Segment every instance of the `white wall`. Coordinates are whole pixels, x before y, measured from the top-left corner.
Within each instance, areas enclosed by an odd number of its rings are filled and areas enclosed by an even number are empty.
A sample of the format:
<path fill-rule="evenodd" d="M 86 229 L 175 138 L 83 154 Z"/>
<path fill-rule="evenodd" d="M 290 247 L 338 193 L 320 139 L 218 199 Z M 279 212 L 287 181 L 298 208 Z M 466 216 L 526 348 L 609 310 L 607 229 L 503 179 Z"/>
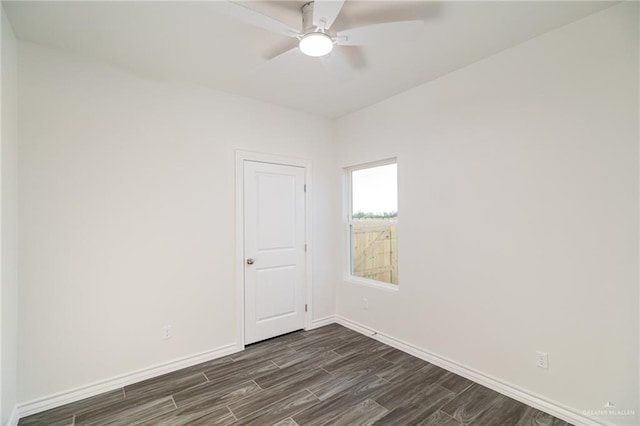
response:
<path fill-rule="evenodd" d="M 0 194 L 0 265 L 1 277 L 0 298 L 1 302 L 0 331 L 0 360 L 0 393 L 1 397 L 0 414 L 0 424 L 7 424 L 16 404 L 17 378 L 17 324 L 18 286 L 17 273 L 18 269 L 17 258 L 18 243 L 17 236 L 17 213 L 18 209 L 17 190 L 17 162 L 18 144 L 17 129 L 18 125 L 17 112 L 17 44 L 10 24 L 3 10 L 0 6 L 2 24 L 1 63 L 1 144 L 0 155 L 1 159 Z"/>
<path fill-rule="evenodd" d="M 395 293 L 342 281 L 337 290 L 337 314 L 576 410 L 600 410 L 607 401 L 639 414 L 638 236 L 638 135 L 638 5 L 633 1 L 603 11 L 341 119 L 336 122 L 336 144 L 341 167 L 397 156 L 399 171 L 399 215 L 400 290 Z M 548 351 L 550 368 L 546 371 L 535 367 L 535 350 Z M 639 418 L 618 416 L 608 419 L 621 424 L 638 424 Z M 369 299 L 369 310 L 363 310 L 362 298 Z"/>
<path fill-rule="evenodd" d="M 638 5 L 631 3 L 613 7 L 335 122 L 218 92 L 147 79 L 78 57 L 23 42 L 18 45 L 20 241 L 19 348 L 19 402 L 23 402 L 234 342 L 234 181 L 234 149 L 243 149 L 309 158 L 314 161 L 314 318 L 332 315 L 336 301 L 339 314 L 579 411 L 600 409 L 607 400 L 638 413 L 638 325 Z M 400 292 L 390 293 L 341 281 L 341 248 L 333 240 L 343 234 L 340 228 L 339 167 L 398 156 L 400 177 Z M 6 179 L 5 150 L 5 37 L 3 31 L 2 262 L 2 418 L 6 414 L 5 365 L 5 291 L 5 200 L 15 199 Z M 551 369 L 544 371 L 534 367 L 534 351 L 548 351 Z M 173 324 L 173 339 L 159 339 L 163 324 Z M 634 424 L 639 419 L 613 418 L 614 422 Z M 362 297 L 369 298 L 369 310 L 362 310 Z"/>
<path fill-rule="evenodd" d="M 314 269 L 314 317 L 321 318 L 334 314 L 333 284 L 330 279 L 332 244 L 325 235 L 333 220 L 324 212 L 333 205 L 328 184 L 330 149 L 330 123 L 326 120 L 219 92 L 141 78 L 104 65 L 21 41 L 19 45 L 19 169 L 20 211 L 19 400 L 23 402 L 235 342 L 234 248 L 235 244 L 234 174 L 236 148 L 311 159 L 313 163 L 314 205 L 313 209 L 314 265 L 324 265 Z M 173 339 L 161 340 L 161 327 L 166 324 L 173 325 Z"/>

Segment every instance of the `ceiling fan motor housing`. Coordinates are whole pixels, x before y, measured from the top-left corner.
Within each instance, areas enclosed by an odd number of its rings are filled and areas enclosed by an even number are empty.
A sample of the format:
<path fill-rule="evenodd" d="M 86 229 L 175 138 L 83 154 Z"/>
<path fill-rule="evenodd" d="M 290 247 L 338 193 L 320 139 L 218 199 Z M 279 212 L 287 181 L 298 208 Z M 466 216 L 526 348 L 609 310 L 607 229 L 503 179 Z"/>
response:
<path fill-rule="evenodd" d="M 302 10 L 302 28 L 303 34 L 307 34 L 313 32 L 320 32 L 326 34 L 328 34 L 325 28 L 316 28 L 313 23 L 314 1 L 306 3 L 302 6 L 301 12 Z"/>
<path fill-rule="evenodd" d="M 334 41 L 326 29 L 323 21 L 319 22 L 319 26 L 314 25 L 313 19 L 314 15 L 314 1 L 302 5 L 302 22 L 303 34 L 299 41 L 299 48 L 305 55 L 313 57 L 319 57 L 327 55 L 333 48 Z"/>

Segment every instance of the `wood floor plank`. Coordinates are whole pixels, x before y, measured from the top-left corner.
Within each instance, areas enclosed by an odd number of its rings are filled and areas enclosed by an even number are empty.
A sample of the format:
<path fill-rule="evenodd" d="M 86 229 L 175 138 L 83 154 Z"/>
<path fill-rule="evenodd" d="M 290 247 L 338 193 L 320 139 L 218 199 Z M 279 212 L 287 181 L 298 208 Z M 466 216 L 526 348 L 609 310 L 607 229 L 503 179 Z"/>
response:
<path fill-rule="evenodd" d="M 328 381 L 320 385 L 309 389 L 321 400 L 325 400 L 329 398 L 344 398 L 348 397 L 355 401 L 360 401 L 370 397 L 374 394 L 376 395 L 381 392 L 387 383 L 387 381 L 371 374 L 361 375 L 363 374 L 352 375 L 353 379 L 339 382 Z M 357 399 L 352 398 L 357 397 Z"/>
<path fill-rule="evenodd" d="M 371 336 L 369 335 L 365 335 L 343 327 L 343 328 L 340 332 L 336 337 L 344 341 L 353 342 L 371 338 Z"/>
<path fill-rule="evenodd" d="M 413 374 L 404 378 L 405 379 L 391 382 L 384 388 L 384 392 L 379 395 L 375 398 L 377 402 L 389 410 L 391 410 L 403 403 L 407 403 L 406 397 L 416 392 L 431 390 L 425 384 L 425 374 L 419 371 L 418 371 Z"/>
<path fill-rule="evenodd" d="M 569 426 L 568 423 L 551 415 L 531 407 L 527 407 L 527 409 L 520 420 L 518 421 L 517 426 Z"/>
<path fill-rule="evenodd" d="M 73 424 L 73 418 L 74 414 L 79 414 L 91 409 L 95 409 L 122 401 L 125 397 L 122 388 L 111 391 L 75 402 L 21 419 L 18 426 L 61 426 Z"/>
<path fill-rule="evenodd" d="M 267 343 L 278 343 L 286 345 L 303 339 L 307 337 L 301 333 L 302 330 L 293 332 L 272 338 L 265 341 L 257 343 L 256 345 Z"/>
<path fill-rule="evenodd" d="M 312 392 L 320 399 L 324 400 L 353 386 L 364 380 L 373 380 L 373 375 L 360 372 L 355 373 L 339 375 L 332 375 L 325 381 L 317 384 L 308 388 Z"/>
<path fill-rule="evenodd" d="M 119 413 L 126 413 L 132 410 L 135 412 L 136 408 L 156 401 L 159 399 L 154 395 L 149 396 L 141 395 L 140 396 L 125 398 L 121 400 L 117 400 L 107 403 L 101 404 L 88 408 L 84 411 L 75 414 L 75 422 L 76 424 L 85 422 L 90 423 L 96 418 L 98 418 L 115 415 Z M 161 400 L 166 400 L 166 397 L 162 397 Z"/>
<path fill-rule="evenodd" d="M 427 363 L 427 365 L 419 370 L 422 375 L 425 385 L 429 385 L 438 383 L 441 380 L 450 372 L 433 364 Z M 414 375 L 410 372 L 403 374 L 398 376 L 398 380 L 404 380 L 408 377 L 412 377 Z"/>
<path fill-rule="evenodd" d="M 158 398 L 165 396 L 169 396 L 181 390 L 189 388 L 207 382 L 207 378 L 202 373 L 196 372 L 190 372 L 187 374 L 181 371 L 177 371 L 133 384 L 124 387 L 126 398 L 145 397 L 154 396 Z"/>
<path fill-rule="evenodd" d="M 217 413 L 210 413 L 190 422 L 185 424 L 185 426 L 228 426 L 236 422 L 237 419 L 231 414 L 231 415 L 223 417 L 217 417 Z M 175 426 L 170 424 L 166 426 Z"/>
<path fill-rule="evenodd" d="M 406 406 L 397 407 L 393 409 L 376 421 L 374 425 L 379 426 L 396 425 L 411 426 L 420 424 L 422 422 L 437 410 L 437 408 L 420 406 L 404 405 Z"/>
<path fill-rule="evenodd" d="M 338 388 L 330 388 L 323 394 L 326 398 L 316 405 L 294 416 L 294 420 L 301 425 L 321 425 L 333 422 L 333 419 L 345 413 L 358 404 L 368 399 L 372 399 L 382 388 L 387 382 L 373 375 L 369 375 L 347 383 L 348 387 Z"/>
<path fill-rule="evenodd" d="M 122 426 L 134 424 L 145 420 L 174 410 L 175 406 L 171 397 L 165 397 L 160 399 L 147 400 L 141 404 L 125 406 L 121 404 L 114 407 L 110 410 L 94 410 L 75 417 L 75 426 Z"/>
<path fill-rule="evenodd" d="M 303 331 L 299 333 L 308 338 L 314 338 L 326 336 L 332 336 L 338 338 L 344 337 L 346 338 L 353 337 L 360 334 L 337 324 L 331 324 L 326 326 L 307 331 Z"/>
<path fill-rule="evenodd" d="M 409 354 L 394 348 L 390 348 L 378 355 L 387 360 L 395 364 L 403 363 L 409 361 L 416 358 Z"/>
<path fill-rule="evenodd" d="M 461 423 L 469 423 L 499 400 L 500 394 L 492 390 L 478 384 L 474 384 L 442 408 L 442 411 L 449 415 Z"/>
<path fill-rule="evenodd" d="M 298 412 L 303 411 L 318 403 L 320 401 L 312 394 L 308 390 L 303 390 L 286 397 L 262 409 L 252 413 L 245 417 L 238 420 L 234 425 L 253 426 L 261 426 L 277 424 L 287 418 L 294 417 Z"/>
<path fill-rule="evenodd" d="M 244 351 L 239 352 L 230 356 L 235 362 L 243 360 L 254 360 L 259 359 L 263 361 L 272 359 L 284 354 L 292 354 L 295 352 L 287 344 L 276 341 L 266 341 L 266 342 L 253 345 L 246 347 Z M 303 338 L 300 340 L 307 340 Z"/>
<path fill-rule="evenodd" d="M 388 413 L 388 410 L 381 406 L 371 399 L 368 399 L 352 407 L 338 416 L 331 420 L 331 424 L 335 426 L 351 426 L 355 425 L 362 426 L 369 426 L 374 424 L 379 419 Z"/>
<path fill-rule="evenodd" d="M 326 332 L 322 330 L 317 329 L 310 332 L 304 335 L 305 337 L 304 341 L 294 342 L 290 344 L 293 349 L 296 349 L 296 345 L 302 344 L 304 342 L 318 342 L 323 340 L 332 339 L 336 340 L 340 343 L 344 343 L 339 337 L 347 337 L 346 330 L 336 329 Z"/>
<path fill-rule="evenodd" d="M 365 373 L 376 373 L 381 370 L 388 369 L 391 364 L 390 362 L 379 357 L 366 354 L 357 354 L 346 357 L 344 357 L 328 363 L 322 367 L 331 374 L 338 375 L 360 372 Z"/>
<path fill-rule="evenodd" d="M 209 407 L 207 406 L 193 406 L 193 405 L 174 410 L 139 422 L 135 426 L 183 426 L 200 424 L 205 425 L 228 425 L 235 422 L 235 418 L 226 406 Z"/>
<path fill-rule="evenodd" d="M 273 426 L 299 426 L 293 419 L 289 417 L 290 418 L 285 419 L 274 424 Z"/>
<path fill-rule="evenodd" d="M 78 414 L 101 407 L 102 406 L 115 403 L 123 400 L 125 395 L 122 388 L 120 388 L 110 391 L 101 394 L 68 404 L 59 409 L 65 409 L 76 414 Z"/>
<path fill-rule="evenodd" d="M 336 329 L 332 331 L 325 333 L 318 330 L 312 330 L 318 332 L 314 334 L 309 334 L 305 337 L 310 340 L 317 340 L 330 338 L 336 340 L 336 344 L 341 344 L 359 337 L 363 336 L 346 328 Z"/>
<path fill-rule="evenodd" d="M 259 392 L 262 390 L 254 381 L 246 381 L 237 383 L 234 379 L 220 383 L 209 382 L 198 386 L 180 391 L 172 396 L 178 408 L 188 407 L 189 406 L 216 407 L 237 402 L 243 399 Z"/>
<path fill-rule="evenodd" d="M 219 358 L 212 360 L 208 361 L 185 368 L 180 371 L 187 373 L 201 373 L 212 369 L 219 368 L 225 365 L 231 364 L 234 362 L 231 358 L 227 356 L 228 357 Z"/>
<path fill-rule="evenodd" d="M 69 426 L 73 425 L 74 418 L 73 414 L 69 415 L 68 414 L 62 415 L 56 415 L 48 413 L 40 413 L 33 416 L 25 417 L 24 419 L 20 419 L 18 426 Z"/>
<path fill-rule="evenodd" d="M 229 407 L 233 414 L 239 419 L 247 416 L 252 413 L 263 409 L 275 403 L 288 395 L 307 389 L 317 383 L 327 379 L 328 373 L 319 369 L 313 371 L 301 372 L 296 376 L 289 379 L 289 380 L 269 389 L 264 390 L 257 393 L 236 403 L 230 404 Z"/>
<path fill-rule="evenodd" d="M 425 426 L 436 426 L 434 425 L 443 426 L 461 426 L 463 425 L 452 417 L 445 413 L 441 411 L 437 411 L 427 418 L 422 424 Z M 494 424 L 499 425 L 499 422 Z M 503 425 L 507 426 L 508 424 Z"/>
<path fill-rule="evenodd" d="M 397 380 L 399 378 L 408 377 L 417 371 L 425 367 L 429 364 L 425 361 L 418 358 L 413 357 L 400 363 L 395 364 L 391 363 L 387 367 L 375 373 L 380 377 L 386 380 L 391 381 Z"/>
<path fill-rule="evenodd" d="M 332 398 L 320 402 L 304 410 L 302 410 L 293 416 L 293 420 L 300 426 L 319 426 L 329 424 L 338 415 L 348 409 L 351 405 L 348 404 L 351 402 L 344 399 Z"/>
<path fill-rule="evenodd" d="M 384 352 L 388 351 L 391 347 L 381 342 L 377 342 L 377 344 L 372 346 L 366 350 L 366 353 L 379 356 Z"/>
<path fill-rule="evenodd" d="M 318 370 L 325 364 L 340 357 L 332 352 L 322 352 L 310 358 L 300 362 L 292 364 L 287 367 L 271 371 L 254 379 L 259 386 L 265 389 L 267 389 L 285 382 L 289 381 L 299 375 L 301 371 L 309 371 Z"/>
<path fill-rule="evenodd" d="M 379 352 L 378 355 L 383 358 L 388 359 L 390 358 L 393 359 L 397 357 L 404 357 L 403 354 L 407 354 L 397 349 L 390 346 L 384 350 Z"/>
<path fill-rule="evenodd" d="M 522 418 L 527 410 L 528 406 L 503 395 L 499 395 L 496 402 L 489 407 L 481 414 L 474 419 L 470 424 L 474 426 L 482 426 L 488 424 L 489 422 L 498 424 L 511 425 L 516 425 Z"/>
<path fill-rule="evenodd" d="M 448 389 L 457 394 L 461 393 L 472 385 L 473 385 L 473 382 L 463 377 L 453 373 L 448 372 L 438 383 L 438 384 L 447 389 Z"/>
<path fill-rule="evenodd" d="M 204 374 L 210 382 L 220 382 L 229 380 L 230 378 L 234 378 L 239 381 L 242 381 L 259 377 L 269 372 L 280 369 L 272 361 L 259 359 L 258 360 L 250 359 L 245 359 L 223 367 L 205 371 Z"/>
<path fill-rule="evenodd" d="M 374 339 L 370 338 L 366 338 L 356 341 L 346 341 L 342 344 L 332 349 L 337 353 L 342 356 L 346 356 L 355 354 L 359 353 L 362 354 L 366 353 L 371 354 L 381 351 L 387 350 L 387 346 L 381 343 Z"/>
<path fill-rule="evenodd" d="M 308 337 L 303 340 L 298 341 L 290 344 L 289 346 L 292 350 L 300 352 L 311 352 L 330 351 L 337 347 L 345 343 L 334 336 L 328 335 L 330 336 L 321 336 L 317 338 L 313 337 Z"/>
<path fill-rule="evenodd" d="M 294 353 L 290 354 L 284 354 L 271 359 L 277 366 L 281 368 L 285 368 L 298 363 L 303 362 L 307 360 L 312 359 L 317 355 L 312 352 L 295 351 Z"/>
<path fill-rule="evenodd" d="M 455 398 L 455 394 L 448 392 L 446 393 L 440 393 L 431 398 L 418 399 L 412 398 L 398 405 L 387 414 L 378 420 L 375 425 L 415 425 L 430 424 L 428 419 L 440 410 L 440 408 Z"/>
<path fill-rule="evenodd" d="M 341 330 L 346 329 L 346 328 L 336 323 L 331 323 L 333 324 L 329 324 L 322 327 L 316 328 L 309 330 L 305 330 L 298 332 L 301 334 L 306 336 L 315 334 L 320 333 L 324 333 L 331 332 L 337 330 Z"/>
<path fill-rule="evenodd" d="M 419 378 L 417 381 L 397 382 L 386 388 L 383 393 L 375 397 L 376 402 L 389 410 L 406 405 L 418 405 L 429 406 L 443 402 L 447 402 L 453 399 L 456 395 L 450 391 L 438 385 L 425 386 L 421 384 Z"/>
<path fill-rule="evenodd" d="M 347 397 L 361 401 L 362 400 L 372 398 L 382 393 L 388 382 L 374 375 L 366 376 L 366 380 L 359 381 L 352 386 L 347 387 L 339 392 L 335 393 L 329 392 L 322 395 L 324 397 L 346 398 Z"/>
<path fill-rule="evenodd" d="M 317 351 L 297 351 L 293 354 L 287 354 L 271 359 L 275 364 L 282 369 L 283 369 L 297 365 L 297 368 L 308 368 L 312 364 L 314 368 L 318 368 L 329 362 L 330 362 L 342 357 L 340 355 L 332 351 L 322 350 Z"/>

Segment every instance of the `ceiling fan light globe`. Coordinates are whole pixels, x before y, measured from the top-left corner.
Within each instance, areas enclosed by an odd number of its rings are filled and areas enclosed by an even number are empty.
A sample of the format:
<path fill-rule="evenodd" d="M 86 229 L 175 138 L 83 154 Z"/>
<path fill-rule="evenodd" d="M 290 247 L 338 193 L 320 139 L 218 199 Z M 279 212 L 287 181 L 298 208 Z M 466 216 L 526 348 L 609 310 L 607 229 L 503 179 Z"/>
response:
<path fill-rule="evenodd" d="M 299 49 L 306 55 L 313 57 L 320 57 L 326 55 L 332 51 L 333 47 L 333 42 L 329 35 L 319 32 L 314 32 L 305 35 L 299 42 Z"/>

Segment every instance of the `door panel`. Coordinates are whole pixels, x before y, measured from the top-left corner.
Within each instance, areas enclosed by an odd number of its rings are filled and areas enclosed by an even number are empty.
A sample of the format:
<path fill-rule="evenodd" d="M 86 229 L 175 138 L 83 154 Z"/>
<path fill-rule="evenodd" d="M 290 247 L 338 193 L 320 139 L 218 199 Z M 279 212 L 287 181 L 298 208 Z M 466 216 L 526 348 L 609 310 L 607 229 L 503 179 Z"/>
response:
<path fill-rule="evenodd" d="M 258 249 L 262 251 L 273 250 L 294 249 L 296 240 L 295 219 L 295 200 L 296 196 L 295 191 L 296 176 L 292 175 L 271 174 L 257 173 L 257 191 L 258 201 L 257 205 L 260 210 L 257 215 Z"/>
<path fill-rule="evenodd" d="M 257 306 L 256 319 L 258 323 L 285 315 L 294 314 L 296 310 L 295 302 L 296 286 L 296 278 L 295 264 L 282 267 L 257 270 L 256 277 L 256 295 L 259 302 Z"/>
<path fill-rule="evenodd" d="M 252 264 L 245 262 L 245 344 L 251 343 L 303 328 L 305 316 L 304 308 L 305 300 L 305 201 L 304 186 L 305 168 L 249 161 L 244 161 L 244 248 L 245 260 L 252 259 Z"/>

